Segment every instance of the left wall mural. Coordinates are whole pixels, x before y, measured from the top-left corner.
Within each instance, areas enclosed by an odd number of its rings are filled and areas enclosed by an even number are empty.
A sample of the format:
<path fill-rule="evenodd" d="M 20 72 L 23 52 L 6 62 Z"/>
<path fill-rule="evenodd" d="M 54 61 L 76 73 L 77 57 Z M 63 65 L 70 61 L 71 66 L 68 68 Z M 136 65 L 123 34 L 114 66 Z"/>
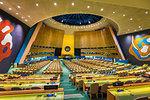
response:
<path fill-rule="evenodd" d="M 1 10 L 0 11 L 0 73 L 7 73 L 7 72 L 12 64 L 13 64 L 19 52 L 27 34 L 30 28 L 26 25 L 17 19 L 5 12 Z"/>

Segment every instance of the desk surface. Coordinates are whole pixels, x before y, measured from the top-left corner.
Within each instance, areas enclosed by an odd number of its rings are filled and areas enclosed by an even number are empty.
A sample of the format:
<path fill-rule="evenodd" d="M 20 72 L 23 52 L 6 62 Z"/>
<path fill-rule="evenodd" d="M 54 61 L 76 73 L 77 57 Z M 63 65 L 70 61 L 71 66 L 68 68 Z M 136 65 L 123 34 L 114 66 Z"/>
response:
<path fill-rule="evenodd" d="M 46 83 L 24 83 L 20 85 L 20 84 L 13 83 L 15 84 L 11 83 L 13 84 L 0 84 L 0 88 L 9 89 L 13 87 L 27 88 L 37 87 L 44 88 L 44 85 L 58 85 L 59 87 L 59 83 L 48 84 Z"/>
<path fill-rule="evenodd" d="M 135 98 L 142 96 L 146 96 L 150 97 L 150 85 L 146 85 L 142 86 L 131 87 L 119 88 L 125 90 L 121 92 L 117 92 L 118 89 L 108 89 L 109 92 L 116 97 L 118 98 L 116 99 L 123 100 L 133 100 Z M 132 94 L 134 95 L 131 95 Z"/>
<path fill-rule="evenodd" d="M 93 82 L 85 82 L 84 81 L 85 85 L 90 85 L 94 83 L 104 84 L 109 83 L 107 84 L 112 84 L 112 83 L 117 81 L 117 79 L 106 79 L 104 80 L 95 80 L 95 82 L 91 81 Z M 125 78 L 119 79 L 119 81 L 124 82 L 128 81 L 129 80 L 133 81 L 134 82 L 137 80 L 144 80 L 146 78 L 141 77 L 137 78 L 139 77 L 134 78 L 136 77 L 133 78 L 133 77 L 129 78 Z"/>
<path fill-rule="evenodd" d="M 25 94 L 11 95 L 4 95 L 0 96 L 0 100 L 63 100 L 64 98 L 64 92 L 56 92 L 56 97 L 52 96 L 54 97 L 47 97 L 46 98 L 47 94 L 53 94 L 55 93 L 39 93 L 29 94 Z"/>

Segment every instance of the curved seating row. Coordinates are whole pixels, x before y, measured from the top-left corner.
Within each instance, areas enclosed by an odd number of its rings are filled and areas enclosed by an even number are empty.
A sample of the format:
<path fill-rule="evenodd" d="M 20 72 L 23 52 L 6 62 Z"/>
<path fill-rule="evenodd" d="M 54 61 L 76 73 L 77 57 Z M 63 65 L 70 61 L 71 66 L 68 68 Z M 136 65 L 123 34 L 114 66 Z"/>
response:
<path fill-rule="evenodd" d="M 41 73 L 44 74 L 61 74 L 62 76 L 63 72 L 63 71 L 59 60 L 55 60 Z"/>
<path fill-rule="evenodd" d="M 23 68 L 18 70 L 18 69 L 13 71 L 14 74 L 27 74 L 28 75 L 33 74 L 40 70 L 41 69 L 50 62 L 49 59 L 48 61 L 44 61 L 34 64 L 32 64 L 28 67 Z"/>
<path fill-rule="evenodd" d="M 63 61 L 63 62 L 70 71 L 74 73 L 88 73 L 93 72 L 87 68 L 85 68 L 79 65 L 69 61 Z"/>

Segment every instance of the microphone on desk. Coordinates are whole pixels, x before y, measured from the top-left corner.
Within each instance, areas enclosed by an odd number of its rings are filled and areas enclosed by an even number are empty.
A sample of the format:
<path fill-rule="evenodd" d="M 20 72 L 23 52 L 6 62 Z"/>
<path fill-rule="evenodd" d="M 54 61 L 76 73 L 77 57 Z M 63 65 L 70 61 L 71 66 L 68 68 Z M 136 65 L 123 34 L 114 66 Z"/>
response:
<path fill-rule="evenodd" d="M 134 94 L 130 93 L 131 96 L 134 96 Z"/>

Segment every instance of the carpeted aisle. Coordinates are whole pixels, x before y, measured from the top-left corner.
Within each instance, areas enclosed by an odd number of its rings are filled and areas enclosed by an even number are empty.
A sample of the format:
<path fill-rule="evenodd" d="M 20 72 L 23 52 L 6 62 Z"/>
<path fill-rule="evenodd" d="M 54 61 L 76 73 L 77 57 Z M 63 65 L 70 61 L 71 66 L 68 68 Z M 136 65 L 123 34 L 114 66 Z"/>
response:
<path fill-rule="evenodd" d="M 60 87 L 63 88 L 64 88 L 64 99 L 67 100 L 90 100 L 87 94 L 85 94 L 81 91 L 77 90 L 77 87 L 73 85 L 72 86 L 72 82 L 70 82 L 69 77 L 70 72 L 67 68 L 63 63 L 63 61 L 61 61 L 61 63 L 63 71 L 63 75 L 61 76 L 60 83 Z"/>

